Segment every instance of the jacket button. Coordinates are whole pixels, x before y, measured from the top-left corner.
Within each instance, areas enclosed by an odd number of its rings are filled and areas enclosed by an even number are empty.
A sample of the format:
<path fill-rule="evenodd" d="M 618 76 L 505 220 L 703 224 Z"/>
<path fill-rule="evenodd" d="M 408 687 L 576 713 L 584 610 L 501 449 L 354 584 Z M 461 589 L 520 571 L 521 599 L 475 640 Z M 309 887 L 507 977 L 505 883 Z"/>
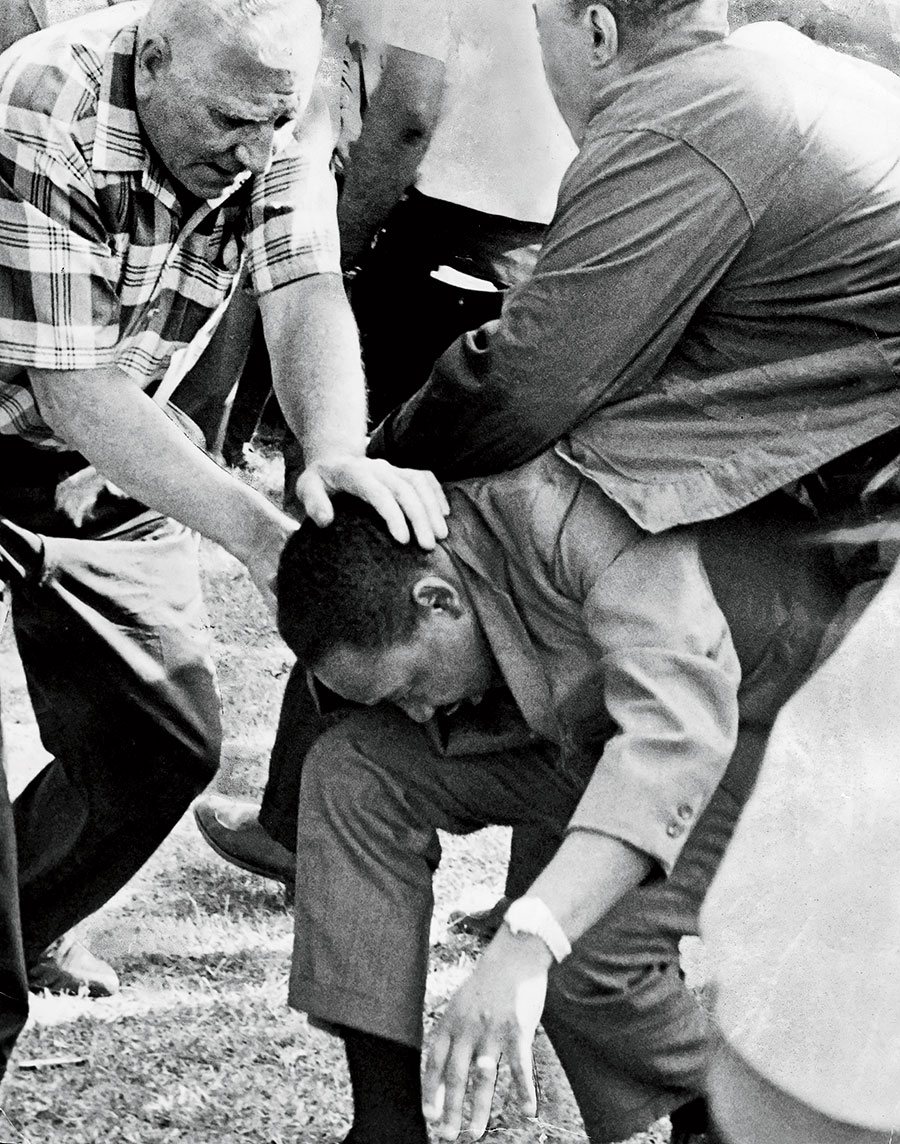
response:
<path fill-rule="evenodd" d="M 688 803 L 683 803 L 678 808 L 677 812 L 679 817 L 684 820 L 689 820 L 693 815 L 693 809 Z"/>
<path fill-rule="evenodd" d="M 667 828 L 667 836 L 674 838 L 685 832 L 685 828 L 681 823 L 675 822 L 671 822 Z"/>

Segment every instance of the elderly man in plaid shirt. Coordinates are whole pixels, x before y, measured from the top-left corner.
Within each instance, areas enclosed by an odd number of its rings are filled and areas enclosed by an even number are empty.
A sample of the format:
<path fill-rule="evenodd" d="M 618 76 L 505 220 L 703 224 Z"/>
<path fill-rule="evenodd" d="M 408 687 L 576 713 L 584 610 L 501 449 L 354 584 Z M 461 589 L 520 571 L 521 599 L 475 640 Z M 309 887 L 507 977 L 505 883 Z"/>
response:
<path fill-rule="evenodd" d="M 243 562 L 265 594 L 293 521 L 211 462 L 167 412 L 167 374 L 173 354 L 193 341 L 224 303 L 243 265 L 259 301 L 279 398 L 307 459 L 296 493 L 307 514 L 322 525 L 331 519 L 330 493 L 342 488 L 374 504 L 397 539 L 430 545 L 445 532 L 443 495 L 431 476 L 366 459 L 365 397 L 356 332 L 342 288 L 331 176 L 329 123 L 313 85 L 320 45 L 319 8 L 312 0 L 139 0 L 96 12 L 29 36 L 0 56 L 0 455 L 5 473 L 0 499 L 0 577 L 10 582 L 15 630 L 44 744 L 55 759 L 10 806 L 0 781 L 0 1071 L 27 1013 L 26 968 L 46 946 L 107 900 L 139 868 L 215 772 L 220 737 L 217 689 L 202 637 L 195 533 L 212 537 Z M 109 484 L 82 480 L 89 461 Z"/>

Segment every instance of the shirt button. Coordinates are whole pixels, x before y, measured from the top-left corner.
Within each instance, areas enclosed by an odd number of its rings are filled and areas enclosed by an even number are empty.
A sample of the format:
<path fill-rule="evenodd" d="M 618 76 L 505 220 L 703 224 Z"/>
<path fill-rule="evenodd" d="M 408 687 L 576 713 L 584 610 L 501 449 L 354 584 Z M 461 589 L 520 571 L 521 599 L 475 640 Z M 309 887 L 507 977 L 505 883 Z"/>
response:
<path fill-rule="evenodd" d="M 667 828 L 667 835 L 672 838 L 678 837 L 680 835 L 685 832 L 685 828 L 681 823 L 675 822 L 671 822 Z"/>
<path fill-rule="evenodd" d="M 683 820 L 689 820 L 693 815 L 693 809 L 688 803 L 683 803 L 678 808 L 678 816 Z"/>

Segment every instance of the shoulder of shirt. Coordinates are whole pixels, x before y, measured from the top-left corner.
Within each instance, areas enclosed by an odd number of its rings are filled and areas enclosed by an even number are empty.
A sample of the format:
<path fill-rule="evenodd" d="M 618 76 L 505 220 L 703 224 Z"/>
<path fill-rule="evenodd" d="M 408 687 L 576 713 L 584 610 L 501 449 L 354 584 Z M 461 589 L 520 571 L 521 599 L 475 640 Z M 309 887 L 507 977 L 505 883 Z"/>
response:
<path fill-rule="evenodd" d="M 639 69 L 613 87 L 611 99 L 602 102 L 588 129 L 592 139 L 632 131 L 655 131 L 668 136 L 708 135 L 720 129 L 724 120 L 754 118 L 770 121 L 790 116 L 796 80 L 794 72 L 799 61 L 819 61 L 827 67 L 829 50 L 786 25 L 774 21 L 745 25 L 725 38 L 699 46 Z"/>
<path fill-rule="evenodd" d="M 79 119 L 93 115 L 99 93 L 104 63 L 113 41 L 120 31 L 137 22 L 147 6 L 147 0 L 128 0 L 46 28 L 13 45 L 0 59 L 0 111 L 13 107 L 52 117 L 59 112 L 58 101 L 64 90 L 74 88 L 83 93 L 84 100 L 78 104 Z"/>
<path fill-rule="evenodd" d="M 729 183 L 751 220 L 756 219 L 802 152 L 806 119 L 828 103 L 834 91 L 830 76 L 838 86 L 845 71 L 838 54 L 781 23 L 751 24 L 724 38 L 649 65 L 616 84 L 598 106 L 579 153 L 565 177 L 571 199 L 580 187 L 602 186 L 604 172 L 628 169 L 643 156 L 660 155 L 683 146 L 689 148 Z"/>
<path fill-rule="evenodd" d="M 592 482 L 550 448 L 533 460 L 509 472 L 455 483 L 450 488 L 453 526 L 471 537 L 476 531 L 503 550 L 506 563 L 520 565 L 535 573 L 539 570 L 566 595 L 578 596 L 588 590 L 590 582 L 615 560 L 621 551 L 644 535 L 637 525 Z"/>

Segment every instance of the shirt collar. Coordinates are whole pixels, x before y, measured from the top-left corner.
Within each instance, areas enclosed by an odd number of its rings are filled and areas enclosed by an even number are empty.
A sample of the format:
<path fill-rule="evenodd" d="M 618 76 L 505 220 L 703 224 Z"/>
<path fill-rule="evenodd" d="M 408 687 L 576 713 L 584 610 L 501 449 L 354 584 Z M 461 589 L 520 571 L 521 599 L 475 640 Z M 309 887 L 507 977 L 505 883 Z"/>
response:
<path fill-rule="evenodd" d="M 134 172 L 149 169 L 150 157 L 144 141 L 134 102 L 133 72 L 137 25 L 130 25 L 121 29 L 112 41 L 103 63 L 97 107 L 97 122 L 94 141 L 92 165 L 99 172 L 115 173 Z"/>
<path fill-rule="evenodd" d="M 650 49 L 640 62 L 640 66 L 603 86 L 597 93 L 593 101 L 591 117 L 604 110 L 637 81 L 643 81 L 650 70 L 677 57 L 712 44 L 724 42 L 729 32 L 727 17 L 723 12 L 719 0 L 708 0 L 685 12 Z"/>

